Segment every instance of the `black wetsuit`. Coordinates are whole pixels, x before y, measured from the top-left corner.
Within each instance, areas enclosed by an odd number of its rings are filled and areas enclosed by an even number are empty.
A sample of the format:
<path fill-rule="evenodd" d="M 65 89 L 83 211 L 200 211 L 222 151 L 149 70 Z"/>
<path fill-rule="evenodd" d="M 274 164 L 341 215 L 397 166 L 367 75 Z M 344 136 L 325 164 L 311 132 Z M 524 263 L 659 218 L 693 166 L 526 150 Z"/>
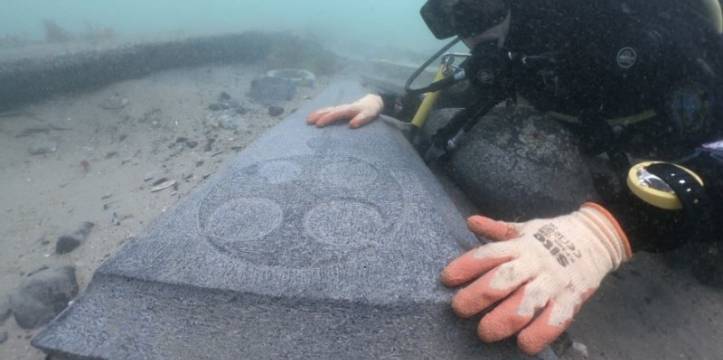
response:
<path fill-rule="evenodd" d="M 631 159 L 679 162 L 702 176 L 710 203 L 704 215 L 694 212 L 660 210 L 643 202 L 629 192 L 608 191 L 604 180 L 597 184 L 602 203 L 618 218 L 631 240 L 635 251 L 664 251 L 692 242 L 718 240 L 721 229 L 719 223 L 723 215 L 723 148 L 717 151 L 701 146 L 723 140 L 723 82 L 715 77 L 723 75 L 723 41 L 720 36 L 704 27 L 697 9 L 683 6 L 679 0 L 588 1 L 570 0 L 541 0 L 534 2 L 513 2 L 510 32 L 502 52 L 526 55 L 549 55 L 555 58 L 553 69 L 522 69 L 515 72 L 514 91 L 541 112 L 554 111 L 575 116 L 580 121 L 567 125 L 581 138 L 587 152 L 593 154 L 608 153 L 615 163 L 616 181 L 624 183 Z M 670 96 L 678 89 L 685 89 L 690 83 L 696 91 L 702 91 L 708 113 L 695 123 L 681 123 L 670 111 Z M 607 119 L 638 114 L 647 110 L 655 111 L 657 116 L 643 122 L 615 127 L 608 124 Z M 411 115 L 410 106 L 393 107 L 393 97 L 385 96 L 386 112 L 402 117 Z M 485 89 L 487 93 L 501 90 Z"/>
<path fill-rule="evenodd" d="M 696 1 L 664 0 L 608 0 L 600 1 L 543 0 L 535 2 L 513 2 L 513 19 L 504 50 L 531 54 L 554 53 L 557 60 L 552 79 L 536 73 L 525 74 L 519 83 L 518 91 L 539 110 L 561 112 L 578 116 L 580 121 L 575 130 L 582 136 L 589 152 L 625 153 L 621 164 L 616 164 L 621 180 L 626 177 L 629 165 L 624 162 L 630 158 L 675 162 L 679 163 L 697 152 L 698 156 L 686 160 L 683 165 L 702 175 L 711 204 L 707 215 L 659 210 L 641 201 L 628 192 L 614 196 L 599 190 L 605 204 L 617 216 L 630 237 L 635 250 L 668 250 L 689 241 L 718 238 L 717 219 L 723 219 L 723 162 L 701 145 L 723 140 L 723 84 L 717 76 L 723 76 L 723 39 L 707 26 L 701 8 L 695 7 Z M 695 118 L 696 122 L 680 123 L 672 113 L 670 99 L 676 91 L 703 92 L 700 97 L 709 104 L 704 110 L 711 114 Z M 613 127 L 606 123 L 607 119 L 638 114 L 648 109 L 654 110 L 658 116 L 638 124 Z"/>

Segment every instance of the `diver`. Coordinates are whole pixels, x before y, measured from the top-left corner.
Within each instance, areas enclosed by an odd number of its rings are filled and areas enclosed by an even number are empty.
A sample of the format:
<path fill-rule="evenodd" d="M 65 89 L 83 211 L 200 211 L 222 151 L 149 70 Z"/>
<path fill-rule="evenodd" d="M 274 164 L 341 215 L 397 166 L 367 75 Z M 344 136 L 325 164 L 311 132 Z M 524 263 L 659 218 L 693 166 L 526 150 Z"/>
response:
<path fill-rule="evenodd" d="M 487 311 L 478 324 L 478 335 L 484 342 L 496 342 L 516 335 L 521 350 L 536 355 L 563 333 L 606 276 L 641 251 L 659 252 L 688 247 L 700 253 L 697 268 L 704 278 L 714 276 L 716 260 L 706 257 L 721 251 L 720 224 L 723 208 L 723 83 L 719 77 L 723 69 L 723 24 L 719 0 L 621 0 L 599 1 L 551 0 L 428 0 L 420 13 L 437 39 L 459 38 L 471 49 L 471 56 L 440 80 L 423 89 L 408 89 L 407 94 L 370 94 L 353 103 L 319 110 L 308 115 L 307 123 L 321 127 L 346 119 L 356 129 L 385 114 L 409 120 L 426 93 L 442 91 L 443 105 L 457 110 L 429 119 L 428 139 L 417 144 L 426 160 L 443 162 L 451 175 L 483 213 L 511 221 L 501 221 L 479 215 L 468 218 L 470 231 L 492 241 L 457 258 L 442 271 L 442 282 L 449 287 L 461 287 L 451 302 L 455 313 L 466 319 Z"/>

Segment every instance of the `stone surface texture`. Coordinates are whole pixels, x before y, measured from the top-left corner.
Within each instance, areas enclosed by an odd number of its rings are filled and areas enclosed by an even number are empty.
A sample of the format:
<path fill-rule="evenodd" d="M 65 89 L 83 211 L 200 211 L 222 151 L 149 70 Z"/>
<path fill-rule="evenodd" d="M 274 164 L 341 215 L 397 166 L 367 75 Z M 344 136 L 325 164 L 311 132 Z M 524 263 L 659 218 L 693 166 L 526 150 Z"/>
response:
<path fill-rule="evenodd" d="M 476 339 L 476 322 L 456 319 L 449 306 L 452 293 L 438 282 L 439 272 L 449 260 L 479 243 L 466 229 L 464 220 L 433 175 L 398 130 L 380 120 L 358 131 L 339 125 L 320 130 L 306 125 L 303 119 L 311 110 L 356 99 L 366 91 L 354 81 L 340 80 L 249 147 L 206 185 L 155 222 L 147 231 L 99 268 L 85 293 L 32 341 L 35 346 L 60 359 L 365 359 L 396 358 L 421 359 L 525 359 L 510 342 L 489 347 Z"/>

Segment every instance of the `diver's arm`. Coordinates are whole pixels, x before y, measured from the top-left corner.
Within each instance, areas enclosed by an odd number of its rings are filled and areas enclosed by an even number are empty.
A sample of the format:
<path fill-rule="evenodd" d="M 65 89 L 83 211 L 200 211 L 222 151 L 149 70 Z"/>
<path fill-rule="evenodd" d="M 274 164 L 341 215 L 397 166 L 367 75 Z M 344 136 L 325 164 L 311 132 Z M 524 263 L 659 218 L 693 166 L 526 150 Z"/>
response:
<path fill-rule="evenodd" d="M 702 181 L 703 185 L 696 184 L 678 189 L 683 197 L 681 209 L 664 209 L 665 205 L 651 198 L 644 199 L 631 190 L 615 198 L 606 199 L 601 203 L 613 214 L 629 237 L 633 251 L 661 252 L 675 249 L 689 242 L 710 241 L 716 237 L 718 224 L 713 220 L 723 218 L 723 145 L 716 152 L 711 148 L 702 147 L 697 150 L 694 156 L 678 164 L 698 176 Z M 699 193 L 693 197 L 685 195 Z"/>
<path fill-rule="evenodd" d="M 397 118 L 404 121 L 409 120 L 413 117 L 422 100 L 417 97 L 392 94 L 369 94 L 352 103 L 319 109 L 311 113 L 307 118 L 307 123 L 319 127 L 324 127 L 341 120 L 349 120 L 349 126 L 353 128 L 359 128 L 373 121 L 382 114 Z"/>

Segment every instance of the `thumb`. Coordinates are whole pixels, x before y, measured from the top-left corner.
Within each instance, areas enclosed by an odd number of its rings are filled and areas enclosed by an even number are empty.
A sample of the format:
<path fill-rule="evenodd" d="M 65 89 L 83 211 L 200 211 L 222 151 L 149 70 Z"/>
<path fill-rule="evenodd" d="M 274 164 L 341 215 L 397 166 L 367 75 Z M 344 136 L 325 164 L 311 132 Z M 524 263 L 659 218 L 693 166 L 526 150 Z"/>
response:
<path fill-rule="evenodd" d="M 467 219 L 468 228 L 477 235 L 496 241 L 510 240 L 519 236 L 519 232 L 517 228 L 514 224 L 494 220 L 484 216 L 473 216 Z"/>

